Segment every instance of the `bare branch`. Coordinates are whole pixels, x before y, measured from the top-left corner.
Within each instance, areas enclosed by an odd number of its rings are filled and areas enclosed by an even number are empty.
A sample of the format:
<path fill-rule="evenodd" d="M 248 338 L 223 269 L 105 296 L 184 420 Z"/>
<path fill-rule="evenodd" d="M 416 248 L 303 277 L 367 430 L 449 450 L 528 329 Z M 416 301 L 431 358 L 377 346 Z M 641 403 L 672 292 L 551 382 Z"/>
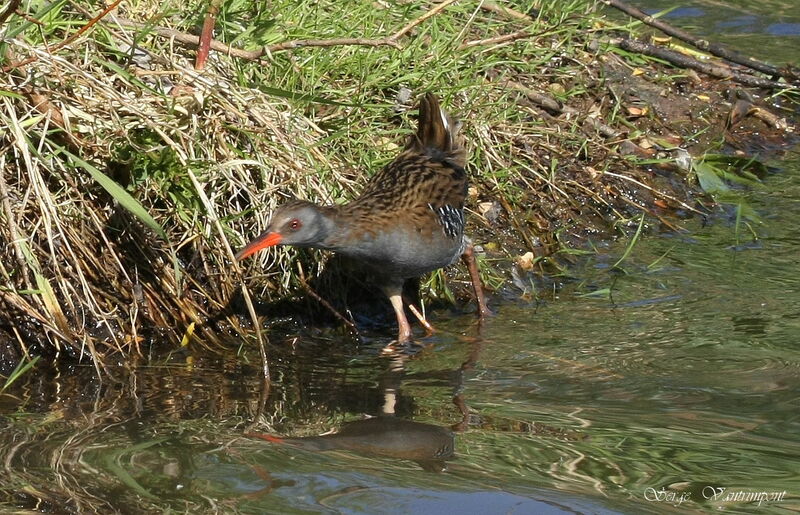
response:
<path fill-rule="evenodd" d="M 357 38 L 332 38 L 334 39 L 314 40 L 296 40 L 270 45 L 267 49 L 271 52 L 276 52 L 304 47 L 320 47 L 343 46 L 353 45 L 362 46 L 391 46 L 397 49 L 401 49 L 400 45 L 390 38 L 375 39 Z"/>
<path fill-rule="evenodd" d="M 703 62 L 691 57 L 666 48 L 660 47 L 634 39 L 624 38 L 617 45 L 625 50 L 662 59 L 678 67 L 692 69 L 720 79 L 728 79 L 741 84 L 754 87 L 774 89 L 792 88 L 790 84 L 761 78 L 746 74 L 737 72 L 725 64 L 718 64 Z"/>
<path fill-rule="evenodd" d="M 788 80 L 797 80 L 796 74 L 786 72 L 791 70 L 784 70 L 728 49 L 723 46 L 695 36 L 649 15 L 637 8 L 628 4 L 621 0 L 601 0 L 607 5 L 615 8 L 640 21 L 682 41 L 690 44 L 699 49 L 726 60 L 774 77 L 782 76 Z"/>
<path fill-rule="evenodd" d="M 458 0 L 445 0 L 439 4 L 411 22 L 391 36 L 386 39 L 392 41 L 396 41 L 417 26 L 426 20 L 434 16 Z"/>
<path fill-rule="evenodd" d="M 199 40 L 199 45 L 196 57 L 195 70 L 199 71 L 203 69 L 207 60 L 210 49 L 210 43 L 212 39 L 214 29 L 222 0 L 211 0 L 208 7 L 203 26 Z"/>
<path fill-rule="evenodd" d="M 53 47 L 48 48 L 48 53 L 53 53 L 74 41 L 76 39 L 107 15 L 120 4 L 122 0 L 116 0 L 108 6 L 99 14 L 93 18 L 87 23 L 73 34 Z M 15 63 L 13 63 L 3 68 L 3 72 L 8 72 L 16 68 L 29 64 L 38 60 L 39 56 L 33 56 Z"/>

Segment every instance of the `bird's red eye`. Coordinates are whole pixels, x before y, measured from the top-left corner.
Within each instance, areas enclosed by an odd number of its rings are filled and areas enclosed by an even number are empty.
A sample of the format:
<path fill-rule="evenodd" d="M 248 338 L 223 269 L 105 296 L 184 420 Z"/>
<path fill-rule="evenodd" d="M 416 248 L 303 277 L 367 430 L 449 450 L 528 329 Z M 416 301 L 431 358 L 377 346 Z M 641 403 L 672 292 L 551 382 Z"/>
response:
<path fill-rule="evenodd" d="M 296 231 L 300 229 L 302 225 L 302 223 L 298 218 L 297 220 L 296 218 L 291 220 L 288 224 L 288 226 L 292 231 Z"/>

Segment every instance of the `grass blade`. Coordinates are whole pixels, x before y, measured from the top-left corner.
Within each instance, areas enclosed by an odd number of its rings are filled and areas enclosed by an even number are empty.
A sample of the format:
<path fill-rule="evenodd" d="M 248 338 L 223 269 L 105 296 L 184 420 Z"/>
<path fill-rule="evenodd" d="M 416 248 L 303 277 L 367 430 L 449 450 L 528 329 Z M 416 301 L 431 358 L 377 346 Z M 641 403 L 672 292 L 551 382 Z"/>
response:
<path fill-rule="evenodd" d="M 701 187 L 705 192 L 710 194 L 728 191 L 729 188 L 716 172 L 713 166 L 705 162 L 701 161 L 693 163 L 693 166 L 696 176 Z"/>
<path fill-rule="evenodd" d="M 126 209 L 152 229 L 160 236 L 166 240 L 169 240 L 164 230 L 138 201 L 134 198 L 120 185 L 91 164 L 83 160 L 63 148 L 62 150 L 74 163 L 83 168 L 116 200 Z"/>
<path fill-rule="evenodd" d="M 623 254 L 611 268 L 613 269 L 618 267 L 621 263 L 627 259 L 633 249 L 639 238 L 644 224 L 645 214 L 646 213 L 642 213 L 639 224 L 635 233 L 629 242 Z"/>
<path fill-rule="evenodd" d="M 25 361 L 24 359 L 18 363 L 16 367 L 6 379 L 2 387 L 0 387 L 0 393 L 4 392 L 8 388 L 17 380 L 24 374 L 29 370 L 33 368 L 40 358 L 40 356 L 35 356 L 29 361 Z"/>

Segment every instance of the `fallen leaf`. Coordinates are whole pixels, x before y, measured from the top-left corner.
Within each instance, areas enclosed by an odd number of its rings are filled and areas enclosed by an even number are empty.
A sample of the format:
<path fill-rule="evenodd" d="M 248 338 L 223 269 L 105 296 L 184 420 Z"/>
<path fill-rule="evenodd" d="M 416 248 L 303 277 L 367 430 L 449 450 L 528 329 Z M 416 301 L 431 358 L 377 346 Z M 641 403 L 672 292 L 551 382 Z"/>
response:
<path fill-rule="evenodd" d="M 494 202 L 490 201 L 486 201 L 488 202 L 480 202 L 477 207 L 478 207 L 478 211 L 481 215 L 485 215 L 487 212 L 491 210 L 494 205 Z"/>
<path fill-rule="evenodd" d="M 641 108 L 634 106 L 627 106 L 626 109 L 629 115 L 633 117 L 640 117 L 645 115 L 648 113 L 648 109 L 646 106 Z"/>
<path fill-rule="evenodd" d="M 186 331 L 182 339 L 180 346 L 185 348 L 190 342 L 194 333 L 195 326 L 195 322 L 191 322 L 187 327 Z"/>
<path fill-rule="evenodd" d="M 532 270 L 535 264 L 536 260 L 535 255 L 530 251 L 516 258 L 516 264 L 522 269 L 528 271 Z"/>

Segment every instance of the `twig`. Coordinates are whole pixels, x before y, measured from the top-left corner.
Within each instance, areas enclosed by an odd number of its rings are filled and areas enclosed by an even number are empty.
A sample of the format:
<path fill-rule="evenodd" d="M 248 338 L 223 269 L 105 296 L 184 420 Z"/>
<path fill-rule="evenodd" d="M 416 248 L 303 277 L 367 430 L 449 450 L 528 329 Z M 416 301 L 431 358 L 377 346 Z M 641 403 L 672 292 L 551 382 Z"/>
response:
<path fill-rule="evenodd" d="M 396 41 L 421 23 L 435 15 L 458 0 L 445 0 L 439 4 L 411 22 L 391 36 L 385 39 L 395 42 Z"/>
<path fill-rule="evenodd" d="M 14 14 L 16 14 L 24 19 L 29 22 L 40 26 L 45 26 L 45 23 L 35 18 L 27 13 L 26 13 L 20 9 L 16 9 Z"/>
<path fill-rule="evenodd" d="M 534 37 L 537 35 L 530 33 L 528 30 L 524 29 L 512 33 L 494 37 L 478 40 L 468 41 L 459 46 L 458 50 L 462 50 L 477 46 L 497 44 L 507 43 L 529 37 Z"/>
<path fill-rule="evenodd" d="M 352 46 L 391 46 L 397 49 L 403 48 L 399 44 L 389 38 L 377 39 L 353 38 L 331 38 L 333 39 L 313 40 L 295 40 L 271 45 L 266 49 L 271 53 L 304 47 L 313 47 Z"/>
<path fill-rule="evenodd" d="M 415 316 L 428 333 L 431 335 L 435 333 L 435 331 L 433 327 L 420 312 L 414 305 L 409 303 L 408 306 L 409 309 Z"/>
<path fill-rule="evenodd" d="M 601 0 L 607 5 L 615 8 L 644 23 L 680 40 L 690 44 L 699 49 L 726 60 L 766 74 L 774 77 L 781 76 L 789 80 L 797 81 L 797 77 L 771 65 L 728 49 L 721 45 L 695 36 L 647 14 L 639 9 L 620 0 Z"/>
<path fill-rule="evenodd" d="M 526 98 L 552 115 L 569 114 L 577 115 L 578 111 L 570 106 L 566 106 L 556 99 L 548 95 L 534 90 L 515 81 L 507 80 L 503 83 L 508 87 L 524 94 Z M 586 116 L 586 122 L 604 138 L 614 138 L 619 135 L 619 131 L 609 126 L 596 117 Z"/>
<path fill-rule="evenodd" d="M 116 0 L 108 6 L 99 14 L 90 20 L 73 34 L 54 46 L 47 49 L 48 53 L 54 53 L 72 42 L 97 23 L 120 4 L 122 0 Z M 35 55 L 26 59 L 9 65 L 3 68 L 3 72 L 8 72 L 16 68 L 32 63 L 39 59 L 39 57 Z"/>
<path fill-rule="evenodd" d="M 764 122 L 768 125 L 778 130 L 790 131 L 794 130 L 788 123 L 785 118 L 781 118 L 768 110 L 760 107 L 754 107 L 748 114 Z"/>
<path fill-rule="evenodd" d="M 666 194 L 648 185 L 630 177 L 612 172 L 607 171 L 603 171 L 602 174 L 607 175 L 631 182 L 652 192 L 658 196 L 676 203 L 680 205 L 684 208 L 697 214 L 701 215 L 705 214 L 697 209 L 692 207 L 676 198 Z"/>
<path fill-rule="evenodd" d="M 522 93 L 532 102 L 552 115 L 558 115 L 564 113 L 575 113 L 573 109 L 566 107 L 558 100 L 546 94 L 536 91 L 510 79 L 503 82 L 506 87 L 513 89 Z"/>
<path fill-rule="evenodd" d="M 524 21 L 531 21 L 532 17 L 526 14 L 508 7 L 501 6 L 492 0 L 482 2 L 481 7 L 483 10 L 499 14 L 508 18 Z"/>
<path fill-rule="evenodd" d="M 199 71 L 203 69 L 207 60 L 214 29 L 222 0 L 211 0 L 208 8 L 199 40 L 199 44 L 195 64 L 195 70 Z"/>
<path fill-rule="evenodd" d="M 310 295 L 332 313 L 336 317 L 342 321 L 357 335 L 359 334 L 357 327 L 353 322 L 340 313 L 327 301 L 315 292 L 307 282 L 305 276 L 302 266 L 299 262 L 298 265 L 298 269 L 301 283 L 309 295 Z"/>
<path fill-rule="evenodd" d="M 620 134 L 620 132 L 601 121 L 599 117 L 590 115 L 585 118 L 584 124 L 598 133 L 602 138 L 608 139 L 617 138 Z"/>
<path fill-rule="evenodd" d="M 622 199 L 623 201 L 636 208 L 659 220 L 663 224 L 670 228 L 673 231 L 677 233 L 681 232 L 682 229 L 646 207 L 641 205 L 625 196 L 618 193 L 618 198 Z"/>
<path fill-rule="evenodd" d="M 624 38 L 617 43 L 619 47 L 625 50 L 662 59 L 677 67 L 692 69 L 720 79 L 727 79 L 748 86 L 773 89 L 784 89 L 792 87 L 787 83 L 764 79 L 735 71 L 726 65 L 703 62 L 683 54 L 634 39 Z"/>
<path fill-rule="evenodd" d="M 11 14 L 16 12 L 19 7 L 21 0 L 10 0 L 10 1 L 6 8 L 0 15 L 0 26 L 4 24 L 6 20 L 10 17 Z"/>

